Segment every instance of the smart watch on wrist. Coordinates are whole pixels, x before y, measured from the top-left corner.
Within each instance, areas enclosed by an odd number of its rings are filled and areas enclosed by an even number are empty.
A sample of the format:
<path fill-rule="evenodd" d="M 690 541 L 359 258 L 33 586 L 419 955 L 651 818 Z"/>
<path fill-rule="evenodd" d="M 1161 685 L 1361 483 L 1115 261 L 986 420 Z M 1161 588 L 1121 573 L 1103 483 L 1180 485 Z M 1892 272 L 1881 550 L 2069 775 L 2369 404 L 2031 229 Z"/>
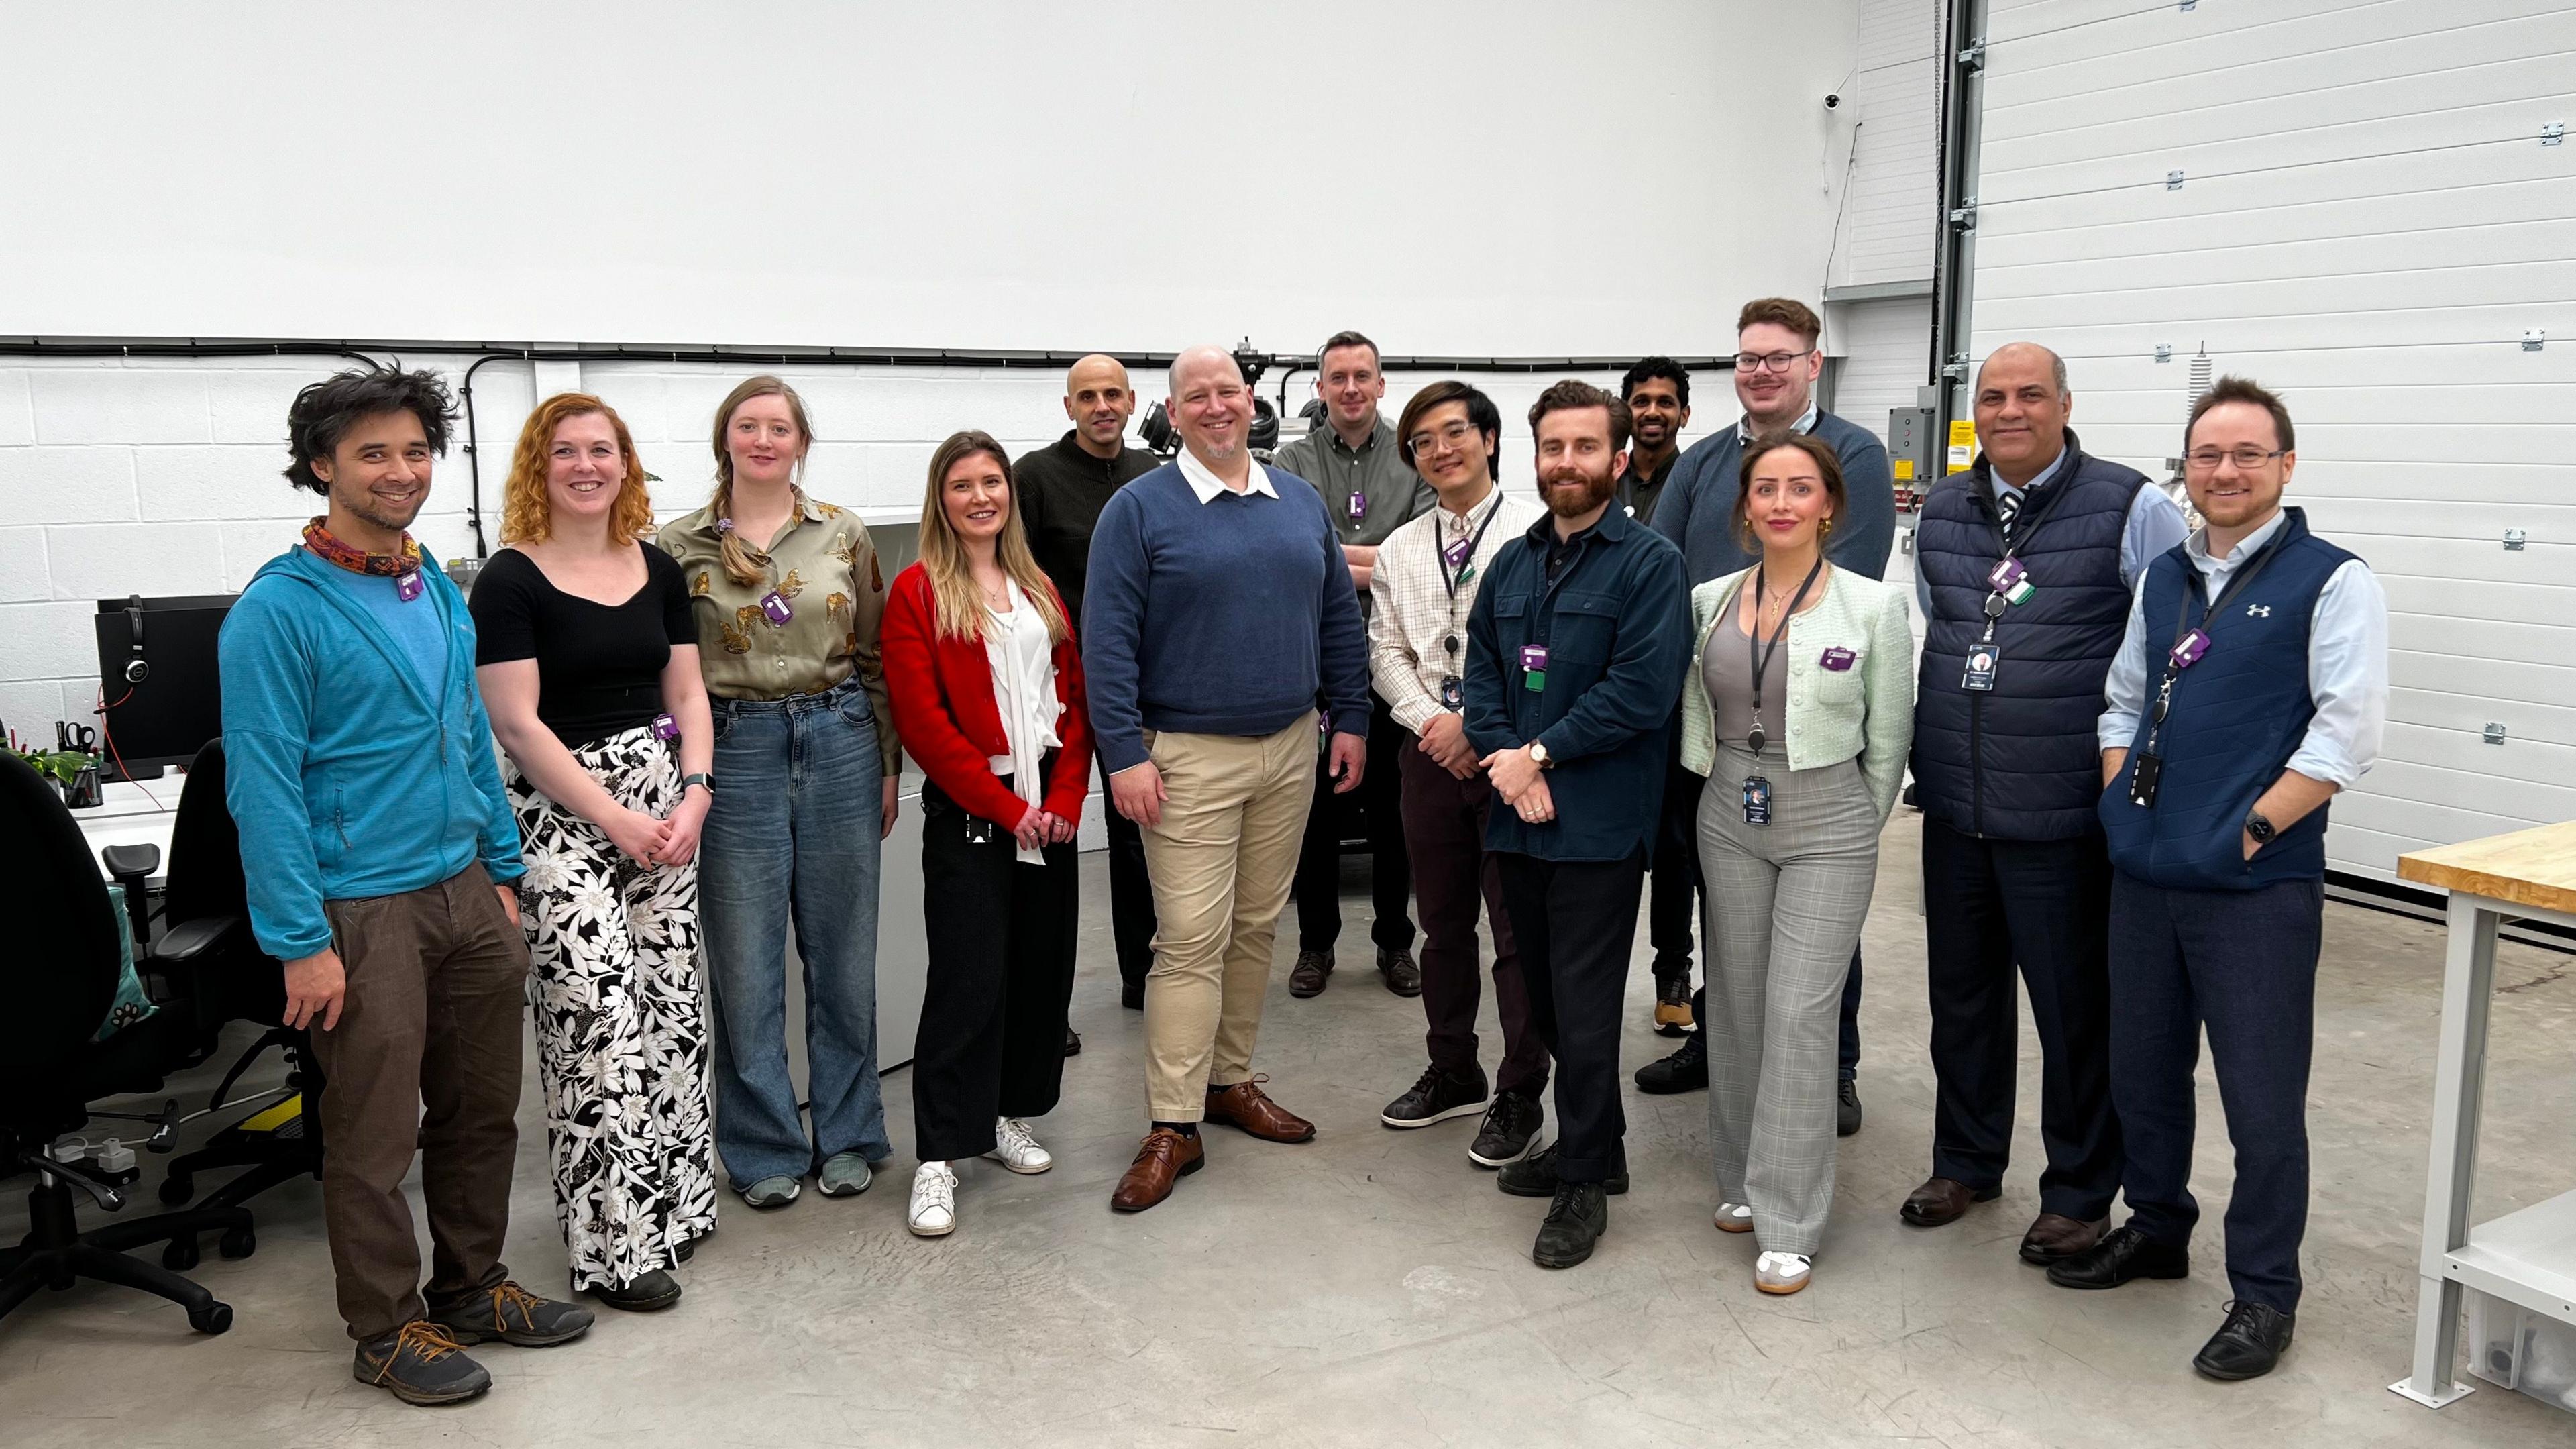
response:
<path fill-rule="evenodd" d="M 712 798 L 714 791 L 712 774 L 701 772 L 686 774 L 680 782 L 684 792 L 690 785 L 704 787 Z"/>
<path fill-rule="evenodd" d="M 2258 811 L 2250 811 L 2244 822 L 2244 831 L 2258 846 L 2267 845 L 2276 837 L 2276 827 Z"/>

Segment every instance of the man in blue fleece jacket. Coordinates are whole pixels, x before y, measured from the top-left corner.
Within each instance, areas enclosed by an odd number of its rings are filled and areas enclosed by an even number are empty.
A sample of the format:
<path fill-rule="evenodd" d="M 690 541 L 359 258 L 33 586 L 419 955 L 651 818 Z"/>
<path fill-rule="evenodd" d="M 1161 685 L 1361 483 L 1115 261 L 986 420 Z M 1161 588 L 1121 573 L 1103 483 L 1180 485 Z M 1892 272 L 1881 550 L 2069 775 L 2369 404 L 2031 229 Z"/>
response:
<path fill-rule="evenodd" d="M 540 1299 L 509 1280 L 499 1256 L 506 1232 L 521 1080 L 521 1008 L 528 958 L 513 885 L 525 871 L 475 679 L 473 629 L 460 594 L 405 531 L 427 500 L 434 455 L 444 452 L 454 408 L 444 384 L 427 371 L 347 371 L 301 391 L 289 416 L 290 481 L 329 499 L 298 546 L 263 566 L 227 616 L 220 645 L 228 804 L 238 826 L 253 929 L 263 950 L 284 963 L 288 1026 L 310 1030 L 313 1056 L 323 1075 L 324 1207 L 341 1313 L 356 1343 L 353 1374 L 415 1404 L 453 1403 L 488 1390 L 490 1376 L 459 1349 L 492 1338 L 530 1346 L 565 1342 L 589 1328 L 590 1310 Z M 435 1260 L 424 1297 L 412 1216 L 402 1193 L 418 1142 Z"/>

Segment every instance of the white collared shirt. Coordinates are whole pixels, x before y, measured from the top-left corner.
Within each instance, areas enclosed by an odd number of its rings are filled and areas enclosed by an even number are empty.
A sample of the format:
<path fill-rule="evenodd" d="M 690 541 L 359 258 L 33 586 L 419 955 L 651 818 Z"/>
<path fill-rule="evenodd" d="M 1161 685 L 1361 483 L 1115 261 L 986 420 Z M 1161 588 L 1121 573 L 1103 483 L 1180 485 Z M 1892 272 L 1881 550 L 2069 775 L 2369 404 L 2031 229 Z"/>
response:
<path fill-rule="evenodd" d="M 1042 768 L 1045 752 L 1062 744 L 1055 725 L 1065 709 L 1056 692 L 1052 642 L 1045 622 L 1015 579 L 1007 583 L 1012 609 L 1006 614 L 987 607 L 983 637 L 993 677 L 994 697 L 1010 753 L 988 757 L 988 766 L 997 777 L 1010 777 L 1014 793 L 1027 805 L 1041 806 L 1047 782 Z M 1016 851 L 1019 863 L 1044 864 L 1042 853 L 1024 848 Z M 1018 822 L 1002 822 L 1008 829 Z"/>
<path fill-rule="evenodd" d="M 1810 405 L 1790 429 L 1793 434 L 1807 434 L 1814 431 L 1821 413 L 1820 405 L 1811 400 Z M 1753 442 L 1755 434 L 1751 431 L 1749 414 L 1739 418 L 1737 434 L 1740 445 L 1748 446 Z"/>
<path fill-rule="evenodd" d="M 1437 505 L 1407 521 L 1380 542 L 1370 588 L 1369 655 L 1373 685 L 1398 725 L 1418 736 L 1439 713 L 1454 713 L 1439 698 L 1444 678 L 1464 678 L 1466 657 L 1466 622 L 1487 567 L 1505 544 L 1524 535 L 1545 511 L 1535 500 L 1505 495 L 1498 486 L 1462 516 Z M 1473 572 L 1452 594 L 1443 576 L 1442 546 L 1474 538 Z M 1454 654 L 1443 646 L 1449 636 L 1459 641 Z"/>
<path fill-rule="evenodd" d="M 1180 452 L 1177 460 L 1184 479 L 1203 505 L 1232 490 L 1185 446 Z M 1264 495 L 1276 500 L 1279 496 L 1259 461 L 1249 461 L 1249 479 L 1243 493 Z"/>

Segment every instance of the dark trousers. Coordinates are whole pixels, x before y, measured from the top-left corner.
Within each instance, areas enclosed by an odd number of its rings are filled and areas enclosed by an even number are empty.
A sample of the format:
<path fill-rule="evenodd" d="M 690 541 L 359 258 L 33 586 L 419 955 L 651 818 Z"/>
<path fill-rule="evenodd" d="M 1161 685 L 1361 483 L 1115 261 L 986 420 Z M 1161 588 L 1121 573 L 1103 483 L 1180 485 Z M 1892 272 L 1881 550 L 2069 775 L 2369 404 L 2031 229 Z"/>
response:
<path fill-rule="evenodd" d="M 970 816 L 935 784 L 925 780 L 921 792 L 927 979 L 913 1062 L 916 1147 L 921 1161 L 966 1160 L 993 1149 L 997 1116 L 1043 1116 L 1058 1102 L 1064 1058 L 1064 1036 L 1075 969 L 1078 889 L 1077 847 L 1070 843 L 1044 847 L 1042 866 L 1018 863 L 1016 842 L 1007 826 Z"/>
<path fill-rule="evenodd" d="M 1937 1081 L 1932 1173 L 1981 1190 L 2000 1186 L 2008 1166 L 2018 1071 L 2019 1019 L 2014 966 L 2026 987 L 2042 1053 L 2041 1137 L 2048 1159 L 2039 1181 L 2042 1210 L 2089 1221 L 2105 1216 L 2119 1183 L 2121 1137 L 2111 1100 L 2107 921 L 2111 870 L 2100 835 L 2068 840 L 2015 841 L 1971 836 L 1926 817 L 1922 840 L 1931 1054 Z"/>
<path fill-rule="evenodd" d="M 522 929 L 511 923 L 479 862 L 441 883 L 392 896 L 328 902 L 326 910 L 346 976 L 346 992 L 337 1026 L 308 1034 L 327 1084 L 318 1108 L 330 1149 L 322 1164 L 324 1219 L 335 1272 L 338 1306 L 353 1340 L 372 1342 L 443 1304 L 500 1283 L 517 1137 L 515 1122 L 522 1080 L 523 1002 L 530 955 Z M 417 1146 L 433 1253 L 425 1306 L 414 1222 L 402 1190 Z"/>
<path fill-rule="evenodd" d="M 1688 985 L 1701 882 L 1696 845 L 1697 816 L 1705 778 L 1687 770 L 1680 762 L 1681 730 L 1669 730 L 1671 741 L 1656 851 L 1650 874 L 1648 917 L 1654 976 L 1659 987 L 1676 980 Z"/>
<path fill-rule="evenodd" d="M 1477 921 L 1480 898 L 1496 944 L 1492 972 L 1505 1049 L 1495 1087 L 1536 1097 L 1548 1083 L 1548 1054 L 1530 1023 L 1529 1000 L 1513 930 L 1504 903 L 1499 864 L 1482 846 L 1494 792 L 1483 774 L 1460 781 L 1415 747 L 1399 751 L 1403 821 L 1423 935 L 1420 960 L 1429 1062 L 1446 1073 L 1482 1075 L 1476 1026 L 1481 994 Z"/>
<path fill-rule="evenodd" d="M 2298 1255 L 2308 1214 L 2309 1156 L 2304 1113 L 2313 1044 L 2315 975 L 2321 943 L 2322 883 L 2295 879 L 2244 892 L 2164 889 L 2115 873 L 2109 904 L 2111 1006 L 2121 1028 L 2110 1040 L 2111 1085 L 2126 1146 L 2121 1181 L 2134 1228 L 2158 1243 L 2186 1243 L 2199 1214 L 2189 1186 L 2195 1134 L 2195 1071 L 2204 1024 L 2233 1154 L 2233 1187 L 2225 1221 L 2225 1256 L 2233 1298 L 2294 1313 L 2302 1293 Z"/>
<path fill-rule="evenodd" d="M 1556 862 L 1516 853 L 1496 852 L 1504 896 L 1521 959 L 1533 1027 L 1556 1065 L 1557 1163 L 1561 1181 L 1597 1183 L 1626 1170 L 1618 1053 L 1627 974 L 1644 874 L 1644 852 L 1613 862 Z"/>
<path fill-rule="evenodd" d="M 1416 930 L 1408 915 L 1409 870 L 1402 818 L 1399 758 L 1412 750 L 1413 736 L 1393 721 L 1388 705 L 1373 692 L 1367 763 L 1355 794 L 1365 809 L 1373 907 L 1372 940 L 1381 950 L 1402 951 L 1412 947 Z M 1301 951 L 1331 951 L 1342 928 L 1339 888 L 1340 809 L 1348 797 L 1335 793 L 1328 752 L 1318 760 L 1315 804 L 1308 815 L 1294 882 Z"/>
<path fill-rule="evenodd" d="M 1142 994 L 1153 961 L 1152 940 L 1157 927 L 1156 908 L 1147 871 L 1141 828 L 1118 813 L 1113 805 L 1104 809 L 1108 845 L 1112 928 L 1120 978 L 1127 992 Z"/>

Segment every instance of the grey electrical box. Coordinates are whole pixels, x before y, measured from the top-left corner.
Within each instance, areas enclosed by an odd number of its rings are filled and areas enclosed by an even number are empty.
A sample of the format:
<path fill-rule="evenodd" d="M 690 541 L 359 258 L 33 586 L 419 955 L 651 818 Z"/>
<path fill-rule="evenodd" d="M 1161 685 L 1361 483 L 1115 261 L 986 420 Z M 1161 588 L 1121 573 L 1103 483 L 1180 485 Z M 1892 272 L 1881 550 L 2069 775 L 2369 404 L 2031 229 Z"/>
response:
<path fill-rule="evenodd" d="M 1889 413 L 1887 440 L 1894 482 L 1900 492 L 1909 493 L 1918 501 L 1941 475 L 1934 440 L 1935 409 L 1921 406 L 1892 408 Z"/>

